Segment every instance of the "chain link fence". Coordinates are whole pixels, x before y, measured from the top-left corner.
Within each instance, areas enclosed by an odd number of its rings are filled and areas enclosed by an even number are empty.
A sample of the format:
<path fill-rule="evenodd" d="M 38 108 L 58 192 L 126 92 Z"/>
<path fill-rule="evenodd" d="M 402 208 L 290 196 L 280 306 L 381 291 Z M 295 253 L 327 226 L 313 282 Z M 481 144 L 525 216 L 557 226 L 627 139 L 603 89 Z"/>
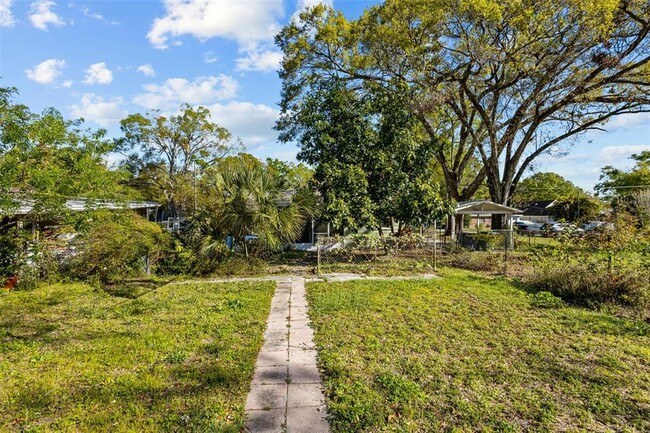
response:
<path fill-rule="evenodd" d="M 381 236 L 373 234 L 340 236 L 318 236 L 316 244 L 317 260 L 317 273 L 345 272 L 384 273 L 406 273 L 414 271 L 424 272 L 436 270 L 440 259 L 448 252 L 461 248 L 471 250 L 486 251 L 502 255 L 507 262 L 508 252 L 513 248 L 514 242 L 512 231 L 494 231 L 487 233 L 460 233 L 457 238 L 453 239 L 442 231 L 430 231 L 424 234 L 410 234 L 399 237 L 391 236 Z"/>
<path fill-rule="evenodd" d="M 349 236 L 335 236 L 331 237 L 323 236 L 318 237 L 316 246 L 317 250 L 318 273 L 341 272 L 362 266 L 364 268 L 384 268 L 388 266 L 395 267 L 400 264 L 419 264 L 423 267 L 435 268 L 437 250 L 442 247 L 443 240 L 427 236 L 411 235 L 399 237 L 371 235 L 351 235 Z"/>

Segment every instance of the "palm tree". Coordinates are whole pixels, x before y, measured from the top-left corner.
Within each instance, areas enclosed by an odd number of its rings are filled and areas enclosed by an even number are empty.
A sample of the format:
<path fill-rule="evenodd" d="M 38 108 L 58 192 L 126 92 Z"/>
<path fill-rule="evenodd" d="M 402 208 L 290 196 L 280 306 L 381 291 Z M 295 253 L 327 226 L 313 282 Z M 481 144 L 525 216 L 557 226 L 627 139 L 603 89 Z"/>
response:
<path fill-rule="evenodd" d="M 307 220 L 315 215 L 316 199 L 305 183 L 297 184 L 251 155 L 242 154 L 235 157 L 228 157 L 206 171 L 201 181 L 201 200 L 198 211 L 191 222 L 191 233 L 201 257 L 209 258 L 224 251 L 226 236 L 232 236 L 236 247 L 248 257 L 252 251 L 276 251 L 299 237 Z"/>

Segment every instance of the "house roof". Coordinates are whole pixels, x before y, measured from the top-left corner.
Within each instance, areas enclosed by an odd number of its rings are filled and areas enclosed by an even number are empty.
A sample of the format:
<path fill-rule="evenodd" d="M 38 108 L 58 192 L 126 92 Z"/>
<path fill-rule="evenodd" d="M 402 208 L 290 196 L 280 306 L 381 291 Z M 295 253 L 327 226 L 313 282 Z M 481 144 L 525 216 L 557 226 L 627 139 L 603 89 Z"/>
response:
<path fill-rule="evenodd" d="M 86 199 L 75 199 L 71 200 L 66 200 L 65 207 L 69 210 L 75 212 L 90 210 L 105 209 L 129 209 L 133 210 L 140 209 L 153 209 L 160 206 L 159 203 L 151 201 L 130 201 L 122 203 L 119 203 L 107 201 L 90 201 Z M 28 215 L 33 209 L 34 204 L 33 201 L 25 201 L 11 214 L 16 215 Z"/>
<path fill-rule="evenodd" d="M 455 214 L 485 215 L 500 214 L 513 214 L 522 212 L 521 210 L 511 207 L 503 205 L 486 200 L 479 200 L 475 201 L 470 201 L 458 203 L 458 205 L 455 210 Z"/>
<path fill-rule="evenodd" d="M 551 209 L 556 202 L 555 200 L 546 200 L 542 201 L 531 202 L 524 207 L 523 216 L 548 216 L 552 214 L 552 209 Z"/>

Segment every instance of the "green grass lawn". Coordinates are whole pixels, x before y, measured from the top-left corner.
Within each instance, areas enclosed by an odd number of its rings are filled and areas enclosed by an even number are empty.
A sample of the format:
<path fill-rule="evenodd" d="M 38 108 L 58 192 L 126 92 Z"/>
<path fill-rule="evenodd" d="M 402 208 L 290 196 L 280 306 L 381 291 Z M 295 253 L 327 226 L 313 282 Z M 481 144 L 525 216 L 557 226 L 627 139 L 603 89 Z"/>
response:
<path fill-rule="evenodd" d="M 138 431 L 200 431 L 239 432 L 243 429 L 245 400 L 249 388 L 256 356 L 263 340 L 263 332 L 274 288 L 273 282 L 239 282 L 224 284 L 181 284 L 164 286 L 134 299 L 119 297 L 79 284 L 55 285 L 35 290 L 0 294 L 0 431 Z"/>
<path fill-rule="evenodd" d="M 542 308 L 535 298 L 519 290 L 505 279 L 493 279 L 462 271 L 443 270 L 441 279 L 402 281 L 356 281 L 344 283 L 310 283 L 308 292 L 321 366 L 325 374 L 325 386 L 334 432 L 382 431 L 401 432 L 548 431 L 650 431 L 650 324 L 622 319 L 606 314 L 572 307 Z"/>

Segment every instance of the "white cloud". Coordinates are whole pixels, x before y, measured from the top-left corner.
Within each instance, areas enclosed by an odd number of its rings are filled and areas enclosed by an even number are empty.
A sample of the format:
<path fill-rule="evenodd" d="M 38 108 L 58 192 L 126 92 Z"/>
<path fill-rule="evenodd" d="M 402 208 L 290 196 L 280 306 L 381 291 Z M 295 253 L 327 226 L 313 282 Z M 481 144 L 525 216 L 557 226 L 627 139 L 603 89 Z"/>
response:
<path fill-rule="evenodd" d="M 15 21 L 12 13 L 11 8 L 13 0 L 0 0 L 0 27 L 12 27 Z"/>
<path fill-rule="evenodd" d="M 207 51 L 209 52 L 204 53 L 204 59 L 205 63 L 210 64 L 215 63 L 218 61 L 218 57 L 211 51 Z"/>
<path fill-rule="evenodd" d="M 155 71 L 153 68 L 150 64 L 145 64 L 143 65 L 142 65 L 137 68 L 137 72 L 139 72 L 148 77 L 151 77 L 155 76 Z"/>
<path fill-rule="evenodd" d="M 151 44 L 155 47 L 161 49 L 168 48 L 168 39 L 185 35 L 190 35 L 202 40 L 218 37 L 237 41 L 242 46 L 251 46 L 263 41 L 270 42 L 280 27 L 278 20 L 284 15 L 283 0 L 255 0 L 243 1 L 221 0 L 164 0 L 165 10 L 165 16 L 155 19 L 147 36 Z"/>
<path fill-rule="evenodd" d="M 241 138 L 244 145 L 250 150 L 260 146 L 265 143 L 272 143 L 277 141 L 277 133 L 273 128 L 280 111 L 266 105 L 247 102 L 231 102 L 226 104 L 215 104 L 208 107 L 211 113 L 213 121 L 229 130 L 233 135 Z"/>
<path fill-rule="evenodd" d="M 96 12 L 92 12 L 87 6 L 82 6 L 81 9 L 82 13 L 86 16 L 100 21 L 105 21 L 105 18 L 100 14 Z"/>
<path fill-rule="evenodd" d="M 247 55 L 248 56 L 236 59 L 237 70 L 242 71 L 254 71 L 269 72 L 276 71 L 280 68 L 280 64 L 282 59 L 282 53 L 274 50 L 263 50 L 257 48 L 246 51 Z"/>
<path fill-rule="evenodd" d="M 183 78 L 172 78 L 167 80 L 162 84 L 149 84 L 142 86 L 146 92 L 135 96 L 133 102 L 148 109 L 175 109 L 183 103 L 187 103 L 191 105 L 201 105 L 213 103 L 219 100 L 224 100 L 233 98 L 237 94 L 238 88 L 238 84 L 236 80 L 228 76 L 222 74 L 217 76 L 198 77 L 191 82 Z"/>
<path fill-rule="evenodd" d="M 96 12 L 91 11 L 88 7 L 84 5 L 80 9 L 83 14 L 87 17 L 103 22 L 110 25 L 117 25 L 120 23 L 119 22 L 106 19 L 104 16 Z"/>
<path fill-rule="evenodd" d="M 86 84 L 91 85 L 99 84 L 102 85 L 107 85 L 111 83 L 113 79 L 113 74 L 111 70 L 107 68 L 106 64 L 103 62 L 92 64 L 86 71 L 86 76 L 83 82 Z"/>
<path fill-rule="evenodd" d="M 626 159 L 630 156 L 635 153 L 639 153 L 646 150 L 650 150 L 650 144 L 645 145 L 631 145 L 609 146 L 604 147 L 599 151 L 598 157 L 603 163 L 610 164 L 614 163 L 622 158 Z"/>
<path fill-rule="evenodd" d="M 71 80 L 67 80 L 63 82 L 62 81 L 61 86 L 65 88 L 69 88 L 73 85 L 73 81 Z"/>
<path fill-rule="evenodd" d="M 32 3 L 29 18 L 33 26 L 41 30 L 48 31 L 48 25 L 59 26 L 65 26 L 65 21 L 54 12 L 52 10 L 57 4 L 51 0 L 39 0 Z"/>
<path fill-rule="evenodd" d="M 35 66 L 33 69 L 26 69 L 25 71 L 27 78 L 42 84 L 52 84 L 62 73 L 62 69 L 66 66 L 66 62 L 64 60 L 56 59 L 48 59 Z"/>
<path fill-rule="evenodd" d="M 650 125 L 650 113 L 632 113 L 630 114 L 625 114 L 617 116 L 611 119 L 606 125 L 608 130 L 611 130 L 623 128 L 631 128 L 637 126 L 646 125 Z"/>
<path fill-rule="evenodd" d="M 89 121 L 95 122 L 101 126 L 106 127 L 117 125 L 121 119 L 125 118 L 128 113 L 123 107 L 123 98 L 116 98 L 106 99 L 92 93 L 85 93 L 82 97 L 78 104 L 75 104 L 69 107 L 74 117 L 81 117 Z"/>

